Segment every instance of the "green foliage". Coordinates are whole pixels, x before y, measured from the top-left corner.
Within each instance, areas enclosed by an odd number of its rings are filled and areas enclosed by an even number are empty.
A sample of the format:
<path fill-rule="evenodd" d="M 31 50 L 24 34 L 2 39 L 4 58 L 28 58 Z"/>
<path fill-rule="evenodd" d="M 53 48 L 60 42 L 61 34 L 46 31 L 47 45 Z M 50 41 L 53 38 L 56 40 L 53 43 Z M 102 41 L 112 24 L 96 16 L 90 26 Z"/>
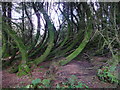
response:
<path fill-rule="evenodd" d="M 36 79 L 32 81 L 32 83 L 34 86 L 40 83 L 41 81 L 41 79 Z"/>
<path fill-rule="evenodd" d="M 98 69 L 98 72 L 97 75 L 100 80 L 104 81 L 104 82 L 109 82 L 109 83 L 117 83 L 117 84 L 120 84 L 120 80 L 118 79 L 118 73 L 117 74 L 114 73 L 114 71 L 116 67 L 114 66 L 111 67 L 111 69 L 108 67 L 107 66 L 102 67 L 101 69 Z M 113 70 L 114 69 L 114 70 Z M 111 70 L 112 70 L 112 71 Z"/>
<path fill-rule="evenodd" d="M 72 83 L 70 84 L 73 85 L 74 85 L 76 80 L 77 80 L 77 77 L 74 75 L 72 75 L 71 78 L 68 78 L 68 82 Z"/>
<path fill-rule="evenodd" d="M 77 77 L 74 75 L 73 75 L 69 78 L 68 79 L 66 82 L 62 82 L 61 84 L 57 84 L 56 88 L 89 88 L 87 85 L 79 81 L 79 83 Z"/>
<path fill-rule="evenodd" d="M 45 87 L 50 87 L 50 80 L 48 79 L 44 79 L 43 78 L 42 83 Z"/>
<path fill-rule="evenodd" d="M 78 80 L 76 76 L 74 75 L 72 75 L 66 82 L 58 83 L 56 86 L 56 88 L 87 88 L 89 87 L 85 84 L 81 82 L 76 81 Z M 31 84 L 24 87 L 25 88 L 52 88 L 51 80 L 47 79 L 42 79 L 44 80 L 38 79 L 34 79 L 36 80 L 33 80 Z"/>
<path fill-rule="evenodd" d="M 25 88 L 49 88 L 50 86 L 50 80 L 48 79 L 44 79 L 42 80 L 38 78 L 38 79 L 33 80 L 31 84 L 24 87 Z"/>
<path fill-rule="evenodd" d="M 30 71 L 30 67 L 29 69 L 28 65 L 24 64 L 20 64 L 18 67 L 19 72 L 16 74 L 19 76 L 27 75 Z"/>

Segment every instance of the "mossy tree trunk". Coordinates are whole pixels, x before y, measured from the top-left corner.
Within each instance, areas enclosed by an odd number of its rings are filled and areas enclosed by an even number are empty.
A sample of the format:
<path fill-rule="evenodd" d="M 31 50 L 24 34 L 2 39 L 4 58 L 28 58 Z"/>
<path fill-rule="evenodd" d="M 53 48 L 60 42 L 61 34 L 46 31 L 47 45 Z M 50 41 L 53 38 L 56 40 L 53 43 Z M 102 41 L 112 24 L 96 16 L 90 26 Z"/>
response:
<path fill-rule="evenodd" d="M 64 59 L 60 61 L 59 62 L 60 65 L 65 65 L 66 64 L 75 58 L 85 47 L 89 41 L 92 31 L 91 25 L 88 29 L 87 27 L 87 31 L 85 31 L 85 35 L 83 40 L 80 44 L 78 48 L 72 53 L 69 55 Z"/>
<path fill-rule="evenodd" d="M 48 45 L 46 49 L 42 55 L 38 58 L 34 60 L 35 64 L 37 65 L 45 60 L 46 58 L 50 53 L 50 52 L 52 49 L 54 45 L 54 28 L 52 27 L 54 27 L 49 18 L 49 17 L 46 12 L 42 9 L 40 11 L 42 12 L 45 20 L 47 21 L 48 25 L 48 30 L 49 38 L 49 42 L 46 44 Z"/>
<path fill-rule="evenodd" d="M 15 41 L 17 46 L 18 46 L 19 50 L 21 53 L 22 59 L 20 65 L 18 67 L 18 71 L 19 71 L 18 75 L 21 75 L 19 76 L 27 74 L 30 70 L 27 64 L 28 60 L 28 56 L 26 50 L 26 48 L 20 37 L 18 37 L 15 31 L 11 29 L 11 28 L 8 24 L 2 23 L 4 24 L 3 27 L 3 31 L 4 31 L 9 35 L 10 35 L 11 38 L 15 40 L 13 41 Z"/>

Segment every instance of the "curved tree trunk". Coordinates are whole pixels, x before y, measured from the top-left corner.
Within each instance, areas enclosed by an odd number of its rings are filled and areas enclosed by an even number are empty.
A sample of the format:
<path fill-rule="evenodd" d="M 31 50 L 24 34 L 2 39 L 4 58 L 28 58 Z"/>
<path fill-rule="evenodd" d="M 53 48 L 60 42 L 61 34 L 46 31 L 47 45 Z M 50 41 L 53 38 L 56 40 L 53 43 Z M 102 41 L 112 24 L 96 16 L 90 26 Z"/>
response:
<path fill-rule="evenodd" d="M 89 41 L 92 31 L 92 29 L 90 28 L 86 31 L 85 36 L 83 40 L 80 44 L 78 48 L 72 53 L 69 55 L 63 60 L 59 61 L 60 66 L 61 65 L 65 65 L 66 64 L 76 57 L 85 47 Z"/>
<path fill-rule="evenodd" d="M 10 25 L 4 24 L 3 26 L 3 30 L 9 35 L 10 35 L 13 40 L 14 38 L 14 42 L 15 41 L 17 46 L 18 46 L 20 53 L 21 51 L 22 60 L 18 68 L 19 70 L 17 71 L 19 71 L 18 75 L 22 76 L 20 75 L 26 75 L 30 70 L 27 64 L 28 58 L 27 51 L 26 53 L 26 48 L 21 39 L 17 36 L 16 32 L 12 30 L 9 26 Z"/>
<path fill-rule="evenodd" d="M 39 58 L 35 59 L 35 61 L 34 61 L 36 65 L 37 65 L 45 60 L 47 56 L 48 56 L 54 45 L 54 34 L 53 25 L 50 20 L 48 16 L 44 10 L 42 8 L 41 12 L 43 13 L 44 19 L 48 22 L 48 26 L 49 40 L 48 45 L 45 51 Z"/>

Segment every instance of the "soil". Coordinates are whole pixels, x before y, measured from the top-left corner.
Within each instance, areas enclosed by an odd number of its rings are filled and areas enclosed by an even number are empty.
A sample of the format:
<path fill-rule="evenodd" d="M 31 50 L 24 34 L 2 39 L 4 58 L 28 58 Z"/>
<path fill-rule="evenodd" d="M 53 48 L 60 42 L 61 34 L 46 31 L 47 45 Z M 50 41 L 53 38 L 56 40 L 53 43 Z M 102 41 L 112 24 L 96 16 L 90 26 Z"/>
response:
<path fill-rule="evenodd" d="M 115 84 L 111 84 L 106 82 L 100 81 L 96 75 L 97 71 L 98 68 L 103 65 L 105 60 L 109 58 L 104 57 L 100 57 L 96 56 L 97 57 L 92 57 L 92 60 L 91 61 L 85 60 L 87 59 L 83 60 L 72 60 L 71 62 L 64 66 L 60 66 L 56 73 L 57 76 L 55 82 L 54 80 L 54 84 L 59 83 L 66 80 L 66 78 L 68 78 L 72 75 L 74 75 L 78 77 L 78 81 L 80 81 L 84 83 L 90 87 L 88 88 L 116 88 L 117 85 Z M 45 72 L 49 69 L 45 67 L 41 67 L 43 66 L 47 66 L 50 62 L 46 61 L 48 62 L 44 62 L 39 65 L 39 67 L 35 68 L 32 72 L 31 70 L 31 75 L 27 76 L 29 75 L 21 76 L 23 77 L 19 77 L 14 73 L 9 73 L 8 70 L 4 70 L 0 72 L 0 75 L 2 75 L 2 88 L 19 88 L 23 86 L 25 86 L 32 83 L 31 82 L 31 81 L 37 78 L 43 79 L 45 75 Z"/>

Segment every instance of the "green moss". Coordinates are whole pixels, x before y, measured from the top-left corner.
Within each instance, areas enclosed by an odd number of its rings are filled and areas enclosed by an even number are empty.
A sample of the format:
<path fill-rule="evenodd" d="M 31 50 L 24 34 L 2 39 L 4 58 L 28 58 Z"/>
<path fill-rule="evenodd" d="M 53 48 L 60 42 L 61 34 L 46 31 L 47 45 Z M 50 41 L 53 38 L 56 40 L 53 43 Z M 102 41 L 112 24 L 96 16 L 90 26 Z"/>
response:
<path fill-rule="evenodd" d="M 28 61 L 28 54 L 27 54 L 25 46 L 20 37 L 18 37 L 16 32 L 13 30 L 12 29 L 10 26 L 4 23 L 3 26 L 4 29 L 3 29 L 7 34 L 11 36 L 11 38 L 15 41 L 17 46 L 18 46 L 19 50 L 21 53 L 22 58 L 22 62 L 20 66 L 23 64 L 23 65 L 27 63 L 26 62 Z M 25 70 L 24 68 L 25 72 L 28 72 L 28 66 L 26 65 Z M 22 70 L 22 68 L 21 70 L 19 66 L 19 70 L 21 73 Z M 23 74 L 22 72 L 21 74 Z M 27 71 L 26 71 L 26 70 L 27 70 Z"/>
<path fill-rule="evenodd" d="M 48 45 L 45 51 L 41 56 L 34 60 L 34 63 L 37 65 L 45 60 L 48 55 L 50 54 L 50 52 L 52 49 L 54 45 L 54 32 L 53 25 L 49 19 L 48 15 L 45 13 L 43 14 L 45 18 L 48 22 L 48 26 L 49 40 Z"/>
<path fill-rule="evenodd" d="M 91 29 L 88 29 L 85 34 L 85 36 L 83 40 L 80 44 L 78 48 L 72 53 L 65 58 L 67 59 L 61 60 L 60 63 L 59 61 L 60 65 L 65 65 L 66 64 L 76 57 L 85 47 L 89 41 L 92 31 Z"/>
<path fill-rule="evenodd" d="M 16 74 L 19 76 L 27 75 L 30 71 L 29 67 L 27 66 L 29 65 L 24 64 L 20 64 L 18 67 L 20 68 L 18 70 L 20 71 Z"/>

